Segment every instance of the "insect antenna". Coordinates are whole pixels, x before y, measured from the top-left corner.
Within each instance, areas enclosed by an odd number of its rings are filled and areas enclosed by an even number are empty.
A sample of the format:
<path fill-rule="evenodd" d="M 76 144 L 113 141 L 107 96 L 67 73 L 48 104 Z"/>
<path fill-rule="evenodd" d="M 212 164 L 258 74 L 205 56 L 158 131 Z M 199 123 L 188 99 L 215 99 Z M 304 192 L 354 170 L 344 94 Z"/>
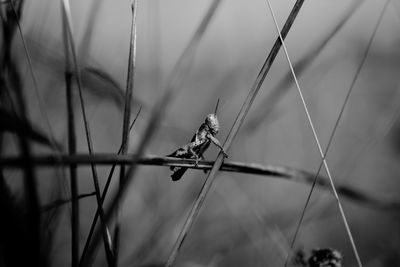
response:
<path fill-rule="evenodd" d="M 217 99 L 217 104 L 216 105 L 214 114 L 217 115 L 218 105 L 219 107 L 220 98 Z"/>

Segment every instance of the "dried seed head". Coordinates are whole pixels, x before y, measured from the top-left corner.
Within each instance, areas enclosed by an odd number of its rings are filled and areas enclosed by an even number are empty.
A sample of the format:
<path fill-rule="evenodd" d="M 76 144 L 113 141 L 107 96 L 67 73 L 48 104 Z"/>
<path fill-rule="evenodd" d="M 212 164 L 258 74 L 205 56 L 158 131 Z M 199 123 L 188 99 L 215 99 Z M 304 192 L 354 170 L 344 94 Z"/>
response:
<path fill-rule="evenodd" d="M 334 249 L 327 248 L 325 249 L 314 249 L 308 261 L 310 267 L 342 267 L 343 256 L 340 252 Z"/>
<path fill-rule="evenodd" d="M 205 122 L 210 129 L 213 134 L 217 134 L 219 130 L 219 124 L 217 116 L 214 114 L 211 114 L 207 115 Z"/>

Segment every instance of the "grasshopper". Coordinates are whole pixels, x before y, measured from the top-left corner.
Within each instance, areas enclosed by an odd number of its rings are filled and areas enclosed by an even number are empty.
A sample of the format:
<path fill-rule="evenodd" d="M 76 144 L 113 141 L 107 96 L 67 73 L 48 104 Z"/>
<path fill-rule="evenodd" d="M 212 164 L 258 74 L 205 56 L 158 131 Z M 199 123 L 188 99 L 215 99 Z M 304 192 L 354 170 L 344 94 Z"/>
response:
<path fill-rule="evenodd" d="M 189 143 L 179 148 L 176 151 L 166 156 L 171 157 L 191 159 L 196 159 L 195 166 L 198 166 L 198 161 L 204 159 L 203 154 L 208 148 L 212 142 L 221 150 L 225 157 L 228 157 L 227 153 L 226 153 L 218 140 L 215 136 L 219 131 L 219 124 L 218 119 L 216 115 L 219 101 L 219 99 L 214 114 L 209 114 L 194 135 Z M 181 178 L 188 168 L 184 167 L 179 167 L 171 166 L 170 169 L 173 173 L 171 175 L 172 180 L 175 181 L 179 180 Z"/>

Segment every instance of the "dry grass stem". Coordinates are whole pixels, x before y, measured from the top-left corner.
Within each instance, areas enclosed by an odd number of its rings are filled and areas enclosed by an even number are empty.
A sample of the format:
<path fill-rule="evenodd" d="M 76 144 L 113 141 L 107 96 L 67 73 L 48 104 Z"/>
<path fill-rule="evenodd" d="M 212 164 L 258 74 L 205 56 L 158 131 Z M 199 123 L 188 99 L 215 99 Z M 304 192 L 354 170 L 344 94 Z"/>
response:
<path fill-rule="evenodd" d="M 117 165 L 130 165 L 134 159 L 136 164 L 150 166 L 174 166 L 202 170 L 210 170 L 213 165 L 214 161 L 200 161 L 196 167 L 194 159 L 186 159 L 152 156 L 148 156 L 138 159 L 133 155 L 97 154 L 90 155 L 82 154 L 76 155 L 62 155 L 61 159 L 57 156 L 37 156 L 31 160 L 36 167 L 51 167 L 57 165 L 67 166 L 72 164 L 83 165 L 88 165 L 92 164 L 99 165 L 113 165 L 113 169 Z M 299 183 L 308 184 L 312 184 L 316 174 L 299 169 L 283 166 L 279 166 L 265 165 L 253 163 L 233 162 L 228 161 L 221 165 L 220 171 L 248 174 L 273 177 Z M 346 186 L 338 186 L 337 190 L 342 196 L 370 207 L 372 208 L 394 210 L 400 209 L 400 202 L 389 198 L 377 198 L 353 188 Z M 0 158 L 0 166 L 5 169 L 8 168 L 19 168 L 23 167 L 23 158 L 17 157 L 8 157 L 6 158 Z M 327 178 L 319 175 L 316 185 L 324 189 L 329 189 L 329 184 Z M 103 202 L 107 191 L 110 179 L 114 173 L 112 168 L 102 195 Z"/>
<path fill-rule="evenodd" d="M 224 157 L 223 153 L 220 152 L 198 195 L 188 215 L 184 225 L 174 245 L 166 263 L 167 267 L 172 266 L 175 261 L 179 251 L 182 246 L 185 239 L 199 213 L 206 196 L 215 178 L 218 171 L 223 163 Z M 224 150 L 228 151 L 248 112 L 270 68 L 271 67 L 282 44 L 280 38 L 278 38 L 275 43 L 261 69 L 252 88 L 249 92 L 246 99 L 243 104 L 241 109 L 237 116 L 231 129 L 223 146 Z M 282 30 L 281 35 L 285 38 L 289 31 L 304 1 L 305 0 L 297 0 Z"/>
<path fill-rule="evenodd" d="M 195 52 L 198 46 L 200 40 L 208 26 L 215 12 L 221 1 L 222 0 L 214 0 L 191 39 L 189 43 L 175 66 L 164 93 L 154 106 L 155 107 L 152 112 L 148 123 L 142 137 L 139 141 L 139 146 L 136 151 L 136 157 L 140 158 L 144 153 L 146 148 L 158 126 L 161 120 L 165 115 L 167 111 L 167 107 L 171 100 L 173 95 L 179 92 L 182 87 L 183 82 L 187 75 L 194 57 Z M 132 163 L 127 171 L 126 176 L 121 185 L 121 189 L 118 193 L 111 196 L 111 203 L 106 213 L 106 221 L 109 222 L 116 208 L 123 197 L 129 185 L 133 180 L 137 168 L 135 159 L 132 159 Z M 92 249 L 88 251 L 89 256 L 95 252 L 99 239 L 99 232 L 97 232 L 94 237 Z"/>
<path fill-rule="evenodd" d="M 97 210 L 92 222 L 86 242 L 83 250 L 80 262 L 82 265 L 85 260 L 88 250 L 89 249 L 96 225 L 99 217 L 99 211 Z M 104 202 L 113 176 L 116 165 L 117 166 L 116 162 L 113 162 L 110 170 L 102 195 L 102 205 Z M 131 131 L 142 110 L 142 107 L 140 107 L 139 110 L 129 128 L 129 131 Z M 120 155 L 123 145 L 122 143 L 117 153 L 119 155 Z"/>
<path fill-rule="evenodd" d="M 344 101 L 339 113 L 338 117 L 335 122 L 334 126 L 327 145 L 324 152 L 324 157 L 326 157 L 336 132 L 338 126 L 353 89 L 359 75 L 365 62 L 370 50 L 373 41 L 379 25 L 380 25 L 384 13 L 388 5 L 389 1 L 387 1 L 383 8 L 375 25 L 375 27 L 371 35 L 368 43 L 364 52 L 364 54 L 355 74 L 348 90 Z M 297 237 L 309 203 L 314 189 L 316 184 L 324 162 L 325 161 L 321 160 L 318 169 L 314 178 L 308 195 L 298 223 L 290 245 L 290 250 L 286 259 L 286 263 L 288 261 L 294 246 Z"/>
<path fill-rule="evenodd" d="M 123 155 L 127 153 L 129 142 L 129 127 L 131 111 L 131 106 L 132 96 L 134 88 L 135 77 L 136 59 L 136 41 L 137 37 L 136 30 L 137 25 L 136 22 L 137 12 L 137 8 L 138 0 L 131 0 L 131 9 L 132 13 L 131 18 L 131 27 L 129 48 L 127 81 L 125 93 L 125 101 L 123 121 L 122 137 L 121 148 L 121 154 Z M 117 212 L 115 225 L 114 236 L 114 247 L 116 266 L 118 265 L 119 239 L 121 228 L 120 223 L 121 211 L 121 207 L 116 206 Z M 119 180 L 121 185 L 125 175 L 125 165 L 120 165 L 120 173 Z M 119 189 L 121 190 L 121 186 Z"/>
<path fill-rule="evenodd" d="M 270 117 L 273 110 L 289 91 L 294 82 L 292 75 L 289 69 L 279 82 L 265 97 L 255 109 L 251 116 L 246 122 L 244 127 L 254 131 L 258 129 Z M 296 71 L 297 76 L 300 77 L 306 72 L 328 45 L 354 15 L 364 1 L 358 0 L 346 11 L 346 13 L 339 21 L 336 26 L 326 33 L 324 35 L 320 42 L 307 52 L 299 61 L 295 63 L 293 67 Z"/>
<path fill-rule="evenodd" d="M 89 152 L 89 154 L 93 154 L 93 147 L 91 137 L 90 129 L 87 118 L 85 105 L 82 92 L 83 88 L 82 84 L 77 56 L 76 48 L 74 40 L 72 22 L 72 18 L 70 10 L 69 0 L 62 0 L 62 12 L 63 18 L 66 34 L 66 41 L 64 38 L 65 47 L 69 48 L 71 52 L 72 56 L 73 65 L 77 81 L 80 104 L 84 123 L 87 143 Z M 109 266 L 114 266 L 114 256 L 112 242 L 110 234 L 106 223 L 104 217 L 104 212 L 102 206 L 100 189 L 96 167 L 93 163 L 91 167 L 93 179 L 96 195 L 97 204 L 99 208 L 100 212 L 101 228 L 106 254 L 107 261 Z"/>

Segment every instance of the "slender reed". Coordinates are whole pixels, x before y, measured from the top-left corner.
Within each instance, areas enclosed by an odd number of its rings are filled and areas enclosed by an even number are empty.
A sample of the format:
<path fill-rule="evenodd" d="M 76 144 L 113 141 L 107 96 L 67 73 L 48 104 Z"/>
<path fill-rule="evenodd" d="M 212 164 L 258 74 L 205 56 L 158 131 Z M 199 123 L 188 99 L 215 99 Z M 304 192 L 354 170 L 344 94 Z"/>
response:
<path fill-rule="evenodd" d="M 293 83 L 292 74 L 289 69 L 286 74 L 281 78 L 279 82 L 265 97 L 254 109 L 251 116 L 246 122 L 244 127 L 253 130 L 255 130 L 263 124 L 270 116 L 273 110 L 289 91 Z M 354 14 L 365 1 L 361 0 L 356 0 L 346 12 L 337 24 L 337 25 L 330 30 L 324 33 L 322 40 L 311 49 L 297 62 L 295 63 L 293 67 L 297 72 L 298 77 L 302 76 L 316 60 L 330 42 L 340 31 L 347 22 L 352 18 Z"/>
<path fill-rule="evenodd" d="M 186 159 L 151 156 L 146 156 L 139 159 L 132 155 L 98 154 L 89 155 L 83 154 L 72 155 L 62 155 L 61 160 L 56 156 L 45 156 L 47 155 L 37 156 L 32 159 L 32 164 L 38 168 L 58 165 L 67 166 L 71 164 L 76 164 L 81 166 L 93 164 L 100 165 L 112 165 L 110 173 L 102 195 L 103 202 L 107 191 L 116 165 L 130 165 L 133 158 L 137 159 L 136 164 L 148 166 L 169 166 L 182 167 L 201 170 L 210 170 L 213 165 L 214 161 L 199 161 L 197 166 L 195 166 L 195 160 L 191 159 Z M 315 177 L 315 173 L 308 172 L 303 170 L 284 166 L 279 166 L 263 165 L 254 163 L 234 162 L 224 162 L 221 166 L 220 171 L 266 176 L 278 179 L 282 179 L 303 184 L 312 184 Z M 371 208 L 389 210 L 400 210 L 400 201 L 394 200 L 387 196 L 375 197 L 368 193 L 365 193 L 357 189 L 346 186 L 338 186 L 337 190 L 342 196 Z M 0 165 L 3 169 L 12 168 L 20 168 L 24 166 L 23 158 L 19 157 L 8 157 L 6 158 L 0 158 Z M 323 189 L 328 189 L 330 185 L 326 177 L 319 175 L 316 185 Z M 59 201 L 62 205 L 64 200 L 58 200 L 46 206 L 56 206 Z M 91 193 L 82 198 L 91 196 Z M 95 217 L 95 223 L 99 217 Z M 84 251 L 88 245 L 86 244 Z M 247 180 L 247 177 L 242 178 Z M 79 195 L 80 199 L 83 196 Z"/>
<path fill-rule="evenodd" d="M 312 132 L 321 157 L 325 167 L 332 189 L 334 195 L 336 199 L 343 222 L 348 236 L 359 267 L 362 267 L 362 263 L 351 231 L 340 200 L 335 187 L 331 173 L 329 168 L 317 134 L 313 123 L 306 103 L 291 62 L 286 46 L 282 37 L 280 34 L 279 27 L 271 4 L 269 0 L 267 0 L 268 6 L 270 10 L 276 29 L 282 42 L 282 44 L 285 54 L 287 60 L 295 82 L 298 92 Z M 285 262 L 285 266 L 288 264 Z"/>
<path fill-rule="evenodd" d="M 199 213 L 206 196 L 216 176 L 216 175 L 222 164 L 225 156 L 220 152 L 197 197 L 188 215 L 184 225 L 180 232 L 175 244 L 172 249 L 165 266 L 172 266 L 176 259 L 179 251 L 183 244 L 186 237 Z M 282 44 L 282 40 L 278 38 L 271 50 L 258 75 L 241 108 L 229 133 L 223 146 L 224 150 L 228 151 L 248 112 L 268 72 L 273 63 Z M 282 30 L 281 35 L 285 38 L 289 31 L 304 1 L 305 0 L 297 0 Z"/>
<path fill-rule="evenodd" d="M 129 128 L 131 109 L 132 93 L 133 95 L 136 63 L 136 43 L 137 35 L 136 30 L 137 26 L 136 21 L 137 12 L 137 8 L 138 0 L 132 0 L 131 3 L 131 24 L 130 41 L 129 48 L 127 81 L 125 95 L 125 103 L 123 121 L 121 153 L 123 156 L 127 153 L 129 142 Z M 118 264 L 119 239 L 121 228 L 120 222 L 121 214 L 121 207 L 117 206 L 117 213 L 115 225 L 114 236 L 115 266 L 119 265 Z M 125 176 L 125 165 L 120 165 L 120 172 L 119 181 L 121 185 Z M 118 189 L 121 190 L 121 187 Z"/>
<path fill-rule="evenodd" d="M 154 106 L 154 108 L 150 116 L 150 118 L 143 135 L 139 142 L 139 146 L 136 151 L 135 156 L 132 160 L 131 164 L 121 185 L 121 191 L 111 197 L 111 202 L 106 214 L 106 221 L 109 222 L 115 211 L 115 209 L 124 196 L 129 185 L 134 180 L 133 178 L 137 170 L 136 159 L 141 157 L 144 153 L 147 146 L 165 114 L 169 103 L 174 95 L 181 90 L 184 79 L 186 78 L 200 40 L 208 26 L 219 5 L 222 0 L 214 0 L 202 20 L 184 51 L 180 57 L 174 68 L 164 93 Z M 101 234 L 97 231 L 94 236 L 93 245 L 90 249 L 89 254 L 94 254 Z"/>
<path fill-rule="evenodd" d="M 90 244 L 95 228 L 97 221 L 99 217 L 99 211 L 97 210 L 94 218 L 92 222 L 88 236 L 81 256 L 80 263 L 80 267 L 85 261 L 85 260 Z M 107 195 L 109 187 L 111 183 L 111 180 L 113 176 L 115 168 L 117 165 L 117 163 L 113 161 L 111 169 L 104 188 L 102 195 L 102 204 L 104 203 L 106 195 Z M 130 131 L 131 131 L 136 121 L 139 116 L 141 111 L 141 106 L 135 118 L 131 124 L 129 130 Z M 123 144 L 122 143 L 116 155 L 120 155 L 122 148 Z"/>
<path fill-rule="evenodd" d="M 337 118 L 324 153 L 325 157 L 326 157 L 332 142 L 338 126 L 341 119 L 346 106 L 358 77 L 363 67 L 370 50 L 370 49 L 378 28 L 381 22 L 384 13 L 388 5 L 389 1 L 387 0 L 380 14 L 376 24 L 370 38 L 361 61 L 357 69 L 349 88 L 342 106 L 339 113 L 338 118 Z M 290 245 L 290 249 L 285 261 L 285 265 L 287 265 L 297 237 L 300 230 L 301 225 L 304 219 L 305 213 L 311 198 L 311 196 L 317 182 L 318 177 L 321 171 L 323 165 L 323 161 L 322 159 L 319 166 L 315 176 L 308 195 L 299 220 L 297 224 L 296 229 L 294 234 Z"/>
<path fill-rule="evenodd" d="M 77 168 L 77 164 L 72 164 L 69 166 L 70 174 L 71 202 L 71 266 L 77 267 L 79 263 L 79 203 L 78 194 Z M 75 118 L 73 103 L 72 76 L 73 77 L 71 64 L 70 59 L 70 54 L 69 47 L 67 44 L 64 46 L 65 60 L 65 74 L 64 74 L 66 86 L 67 117 L 68 145 L 68 149 L 69 155 L 76 155 L 76 141 Z M 63 30 L 64 37 L 63 35 L 64 40 L 68 39 L 65 22 L 65 20 L 62 20 L 64 32 Z"/>
<path fill-rule="evenodd" d="M 73 34 L 72 29 L 72 20 L 69 3 L 69 0 L 62 0 L 62 7 L 63 19 L 65 22 L 65 30 L 67 33 L 68 38 L 65 42 L 65 46 L 70 48 L 72 53 L 72 59 L 77 82 L 80 102 L 82 113 L 85 129 L 87 142 L 88 146 L 89 154 L 93 154 L 93 149 L 90 130 L 88 123 L 84 101 L 82 91 L 82 85 L 79 67 Z M 108 228 L 104 219 L 104 212 L 102 208 L 101 195 L 97 172 L 95 165 L 91 164 L 92 175 L 95 188 L 97 204 L 99 208 L 100 212 L 101 228 L 106 254 L 107 261 L 109 266 L 114 266 L 114 255 L 113 251 L 112 242 Z"/>
<path fill-rule="evenodd" d="M 78 266 L 79 262 L 79 204 L 78 195 L 79 193 L 77 177 L 77 164 L 70 164 L 70 177 L 71 197 L 72 217 L 71 215 L 72 237 L 71 247 L 72 251 L 72 266 Z M 72 80 L 72 74 L 68 68 L 65 73 L 66 88 L 67 110 L 68 134 L 68 141 L 69 155 L 76 155 L 76 140 L 75 123 L 75 119 L 73 107 L 73 93 L 71 84 Z"/>

